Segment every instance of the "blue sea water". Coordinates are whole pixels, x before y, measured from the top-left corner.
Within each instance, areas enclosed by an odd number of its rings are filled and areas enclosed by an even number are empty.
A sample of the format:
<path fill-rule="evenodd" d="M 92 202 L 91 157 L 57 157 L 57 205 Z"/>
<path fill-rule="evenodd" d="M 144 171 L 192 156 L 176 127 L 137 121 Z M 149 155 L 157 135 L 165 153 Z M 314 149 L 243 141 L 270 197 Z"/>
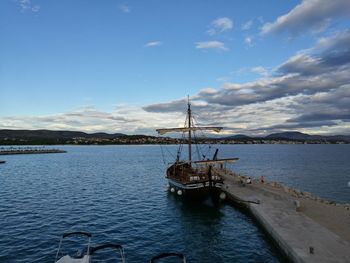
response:
<path fill-rule="evenodd" d="M 116 242 L 124 245 L 128 262 L 147 262 L 153 256 L 161 252 L 170 251 L 185 253 L 189 262 L 282 262 L 281 256 L 249 216 L 228 205 L 223 205 L 218 208 L 205 203 L 200 205 L 183 203 L 167 191 L 167 183 L 164 177 L 165 167 L 159 146 L 58 146 L 68 152 L 63 154 L 47 154 L 0 156 L 7 163 L 0 166 L 0 262 L 54 262 L 60 234 L 70 231 L 88 231 L 93 233 L 93 243 Z M 220 145 L 220 157 L 238 156 L 240 160 L 231 168 L 242 174 L 257 176 L 264 175 L 267 180 L 279 181 L 326 198 L 343 202 L 350 202 L 350 187 L 346 186 L 350 178 L 349 172 L 350 160 L 350 145 Z M 176 152 L 176 146 L 163 146 L 163 153 Z"/>
<path fill-rule="evenodd" d="M 310 145 L 230 145 L 221 146 L 221 151 L 224 156 L 236 155 L 241 159 L 232 166 L 232 169 L 242 174 L 258 177 L 262 175 L 268 180 L 279 182 L 297 189 L 310 192 L 317 196 L 341 203 L 350 203 L 350 188 L 348 183 L 350 182 L 350 144 L 339 145 L 333 144 L 312 144 Z"/>

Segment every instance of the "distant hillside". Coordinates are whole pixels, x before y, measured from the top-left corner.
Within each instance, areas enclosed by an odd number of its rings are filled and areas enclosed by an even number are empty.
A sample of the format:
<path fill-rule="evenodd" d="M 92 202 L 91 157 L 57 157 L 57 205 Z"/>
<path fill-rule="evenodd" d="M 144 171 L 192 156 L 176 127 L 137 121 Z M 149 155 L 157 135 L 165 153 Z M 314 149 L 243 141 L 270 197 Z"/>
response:
<path fill-rule="evenodd" d="M 106 133 L 88 133 L 76 131 L 62 131 L 40 130 L 12 130 L 4 129 L 0 131 L 0 145 L 40 145 L 75 144 L 176 144 L 181 141 L 179 138 L 159 137 L 143 135 L 128 135 L 121 133 L 110 134 Z M 344 135 L 325 136 L 315 135 L 311 135 L 299 132 L 292 131 L 290 132 L 275 133 L 264 137 L 257 137 L 247 136 L 243 134 L 239 134 L 223 137 L 212 136 L 214 137 L 198 138 L 198 143 L 209 143 L 213 144 L 217 143 L 226 144 L 256 144 L 275 143 L 310 143 L 314 144 L 325 143 L 350 143 L 350 135 Z"/>
<path fill-rule="evenodd" d="M 280 133 L 274 133 L 269 135 L 264 138 L 269 139 L 282 139 L 299 140 L 306 140 L 311 139 L 312 136 L 310 135 L 299 132 L 284 132 Z"/>
<path fill-rule="evenodd" d="M 0 131 L 0 139 L 6 139 L 4 138 L 11 139 L 59 139 L 57 140 L 66 139 L 70 139 L 79 137 L 90 138 L 94 138 L 109 139 L 123 136 L 127 135 L 120 133 L 111 134 L 103 133 L 95 133 L 89 134 L 84 132 L 70 131 L 63 131 L 41 130 L 10 130 L 4 129 Z"/>
<path fill-rule="evenodd" d="M 227 137 L 222 138 L 225 139 L 230 139 L 228 140 L 237 139 L 251 139 L 253 138 L 243 134 L 238 134 L 236 135 L 229 136 Z"/>
<path fill-rule="evenodd" d="M 350 142 L 350 135 L 337 135 L 329 136 L 315 135 L 311 135 L 299 132 L 284 132 L 280 133 L 277 133 L 271 134 L 265 137 L 267 139 L 279 139 L 298 140 L 309 141 L 316 140 L 335 141 L 345 141 Z"/>

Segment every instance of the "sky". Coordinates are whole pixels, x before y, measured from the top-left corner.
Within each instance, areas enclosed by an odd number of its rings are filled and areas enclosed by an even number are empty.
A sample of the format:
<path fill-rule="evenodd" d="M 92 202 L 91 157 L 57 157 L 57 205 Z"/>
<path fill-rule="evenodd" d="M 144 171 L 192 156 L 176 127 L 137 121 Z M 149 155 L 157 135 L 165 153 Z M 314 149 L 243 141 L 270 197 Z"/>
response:
<path fill-rule="evenodd" d="M 350 0 L 285 0 L 234 0 L 151 0 L 145 1 L 99 0 L 0 0 L 0 129 L 33 129 L 70 130 L 79 131 L 155 135 L 156 128 L 183 126 L 188 95 L 198 124 L 224 126 L 226 134 L 266 135 L 274 132 L 297 131 L 313 134 L 350 134 Z"/>

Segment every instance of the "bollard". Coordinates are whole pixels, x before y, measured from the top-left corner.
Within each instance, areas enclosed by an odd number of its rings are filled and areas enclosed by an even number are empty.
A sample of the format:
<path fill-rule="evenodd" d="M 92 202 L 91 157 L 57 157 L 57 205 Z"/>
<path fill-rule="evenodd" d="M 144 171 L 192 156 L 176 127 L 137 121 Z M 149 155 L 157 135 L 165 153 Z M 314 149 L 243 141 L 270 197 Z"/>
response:
<path fill-rule="evenodd" d="M 309 247 L 309 252 L 310 254 L 314 254 L 314 247 L 309 246 L 311 247 Z"/>

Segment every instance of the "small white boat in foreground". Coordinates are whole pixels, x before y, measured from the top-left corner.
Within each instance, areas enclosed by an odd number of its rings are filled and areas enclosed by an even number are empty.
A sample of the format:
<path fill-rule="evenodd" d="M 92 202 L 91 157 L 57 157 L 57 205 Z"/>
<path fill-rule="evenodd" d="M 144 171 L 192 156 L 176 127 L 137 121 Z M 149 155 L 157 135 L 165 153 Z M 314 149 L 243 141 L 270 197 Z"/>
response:
<path fill-rule="evenodd" d="M 119 257 L 116 257 L 116 259 L 123 263 L 126 263 L 126 261 L 123 247 L 118 244 L 107 243 L 107 244 L 98 245 L 94 247 L 91 246 L 91 240 L 92 234 L 87 232 L 72 232 L 63 234 L 60 240 L 58 250 L 56 254 L 55 263 L 92 263 L 94 262 L 93 258 L 97 251 L 102 250 L 107 248 L 108 249 L 112 248 L 119 252 Z M 86 237 L 88 240 L 86 246 L 81 250 L 75 251 L 75 253 L 67 254 L 64 253 L 62 248 L 63 240 L 68 237 L 73 237 L 71 236 Z M 162 259 L 166 258 L 170 258 L 174 259 L 175 258 L 180 259 L 182 263 L 186 263 L 186 258 L 183 254 L 170 252 L 171 253 L 162 253 L 158 255 L 153 257 L 150 261 L 150 263 L 155 263 Z M 75 249 L 68 245 L 69 250 L 72 251 Z M 101 262 L 100 260 L 97 262 Z"/>
<path fill-rule="evenodd" d="M 102 250 L 107 248 L 111 248 L 116 249 L 119 253 L 120 262 L 125 263 L 125 257 L 124 250 L 122 246 L 118 244 L 107 244 L 99 245 L 95 247 L 91 247 L 91 237 L 92 237 L 91 233 L 83 232 L 70 232 L 72 233 L 67 233 L 63 234 L 60 240 L 59 247 L 56 256 L 55 263 L 91 263 L 92 261 L 93 256 L 98 250 Z M 88 240 L 87 247 L 82 250 L 78 251 L 76 251 L 74 255 L 63 255 L 62 248 L 62 244 L 64 239 L 71 236 L 84 236 L 88 238 Z"/>

